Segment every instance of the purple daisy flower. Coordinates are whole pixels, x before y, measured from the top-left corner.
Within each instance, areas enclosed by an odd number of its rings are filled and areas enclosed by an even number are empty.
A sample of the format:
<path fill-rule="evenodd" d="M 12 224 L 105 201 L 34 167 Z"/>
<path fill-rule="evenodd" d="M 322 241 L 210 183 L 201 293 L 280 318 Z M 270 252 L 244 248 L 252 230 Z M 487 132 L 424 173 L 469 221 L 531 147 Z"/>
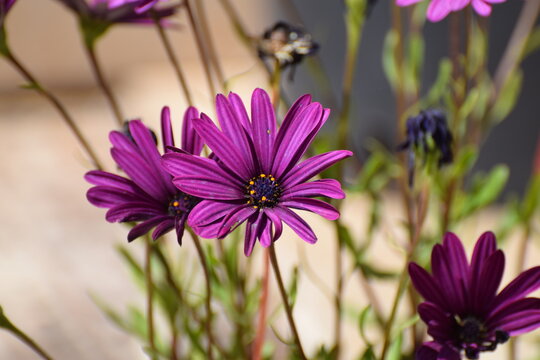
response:
<path fill-rule="evenodd" d="M 153 7 L 157 1 L 139 0 L 59 0 L 74 11 L 81 17 L 90 19 L 94 21 L 102 21 L 109 24 L 118 23 L 153 23 L 153 17 L 162 18 L 170 16 L 174 14 L 178 5 L 174 5 L 158 8 Z"/>
<path fill-rule="evenodd" d="M 129 132 L 112 131 L 109 137 L 112 144 L 111 155 L 120 168 L 127 174 L 128 178 L 123 177 L 104 171 L 90 171 L 85 175 L 85 179 L 95 186 L 88 190 L 87 195 L 89 202 L 98 207 L 108 208 L 106 220 L 110 222 L 141 222 L 128 233 L 128 242 L 145 234 L 155 227 L 151 237 L 155 240 L 175 227 L 178 241 L 181 245 L 185 222 L 190 211 L 200 200 L 177 189 L 172 182 L 172 178 L 161 166 L 161 155 L 158 150 L 152 132 L 139 120 L 132 120 L 128 126 Z M 183 153 L 199 155 L 203 146 L 203 142 L 193 129 L 192 119 L 199 117 L 198 110 L 190 106 L 184 114 L 182 134 L 182 148 L 176 150 Z M 162 137 L 164 152 L 169 152 L 174 144 L 169 108 L 164 106 L 161 117 Z"/>
<path fill-rule="evenodd" d="M 310 226 L 291 209 L 308 210 L 333 221 L 339 217 L 339 213 L 331 204 L 312 198 L 319 196 L 341 199 L 345 197 L 339 182 L 333 179 L 309 180 L 338 161 L 352 155 L 350 151 L 334 151 L 318 155 L 303 161 L 301 159 L 317 133 L 328 118 L 330 110 L 311 100 L 309 95 L 301 96 L 290 109 L 278 132 L 273 107 L 265 91 L 257 88 L 253 93 L 251 103 L 251 121 L 239 96 L 231 92 L 228 98 L 219 94 L 216 99 L 216 109 L 221 130 L 204 114 L 193 122 L 194 128 L 213 151 L 216 159 L 209 159 L 185 154 L 171 153 L 164 155 L 164 168 L 174 176 L 173 182 L 181 191 L 204 199 L 190 213 L 188 223 L 205 238 L 210 233 L 217 233 L 217 238 L 223 238 L 241 223 L 246 222 L 246 228 L 244 252 L 249 257 L 257 239 L 266 248 L 282 234 L 282 220 L 307 242 L 315 243 L 317 238 Z"/>
<path fill-rule="evenodd" d="M 469 265 L 462 243 L 454 233 L 446 233 L 442 245 L 438 244 L 433 248 L 431 260 L 432 275 L 413 262 L 409 266 L 409 272 L 413 285 L 426 301 L 417 306 L 421 319 L 428 325 L 428 333 L 435 341 L 424 343 L 417 353 L 417 360 L 459 360 L 463 351 L 467 359 L 478 359 L 481 352 L 495 350 L 498 345 L 507 341 L 510 337 L 528 332 L 540 327 L 540 299 L 525 297 L 540 287 L 540 266 L 524 271 L 501 291 L 496 294 L 503 275 L 505 260 L 504 253 L 497 249 L 495 235 L 491 232 L 486 232 L 478 239 Z"/>

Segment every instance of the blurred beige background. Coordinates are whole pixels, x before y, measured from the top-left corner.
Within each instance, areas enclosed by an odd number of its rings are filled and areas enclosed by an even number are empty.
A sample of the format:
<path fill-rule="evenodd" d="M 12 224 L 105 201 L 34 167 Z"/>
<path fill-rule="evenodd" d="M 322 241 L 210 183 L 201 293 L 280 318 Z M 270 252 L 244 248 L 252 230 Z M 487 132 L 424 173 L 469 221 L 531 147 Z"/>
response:
<path fill-rule="evenodd" d="M 132 283 L 131 278 L 114 249 L 114 244 L 125 244 L 126 230 L 121 225 L 106 223 L 103 210 L 86 203 L 85 192 L 89 187 L 82 177 L 90 168 L 78 146 L 58 115 L 47 102 L 33 92 L 18 88 L 24 82 L 5 61 L 0 61 L 0 222 L 0 302 L 9 318 L 37 340 L 56 360 L 145 359 L 140 344 L 120 331 L 106 319 L 90 298 L 90 294 L 96 294 L 121 310 L 125 304 L 144 304 L 144 298 Z M 6 20 L 11 48 L 41 82 L 61 98 L 110 170 L 115 168 L 108 155 L 109 147 L 107 135 L 115 123 L 102 94 L 97 90 L 82 50 L 75 17 L 55 0 L 19 0 Z M 140 117 L 157 130 L 161 106 L 170 105 L 178 129 L 185 103 L 155 30 L 151 27 L 117 25 L 98 44 L 98 54 L 126 115 L 131 118 Z M 232 78 L 231 87 L 247 101 L 253 88 L 266 85 L 266 75 L 254 57 L 237 40 L 217 0 L 209 0 L 204 2 L 211 17 L 212 30 L 227 78 Z M 334 266 L 328 255 L 334 252 L 332 225 L 313 215 L 305 215 L 321 239 L 317 245 L 309 247 L 288 230 L 277 247 L 285 274 L 299 258 L 309 259 L 309 265 L 328 287 L 334 288 Z M 295 313 L 306 348 L 311 352 L 321 342 L 330 344 L 333 339 L 331 302 L 306 274 L 302 276 Z M 186 72 L 199 109 L 213 116 L 212 103 L 186 17 L 182 13 L 177 18 L 182 28 L 169 33 Z M 378 234 L 372 256 L 380 266 L 398 269 L 402 267 L 402 257 L 393 242 L 401 243 L 400 225 L 403 218 L 391 193 L 385 199 L 385 232 Z M 274 2 L 265 0 L 234 0 L 235 6 L 246 15 L 242 18 L 250 32 L 259 33 L 274 21 Z M 368 199 L 354 195 L 346 201 L 343 217 L 358 234 L 365 228 L 369 205 Z M 477 236 L 497 222 L 501 210 L 493 209 L 478 218 L 471 219 L 459 230 L 470 250 Z M 0 332 L 0 359 L 32 360 L 38 357 L 6 332 Z M 349 274 L 346 284 L 346 308 L 359 310 L 367 304 L 356 274 Z M 364 345 L 357 332 L 356 315 L 347 317 L 345 343 L 347 359 Z M 376 287 L 387 311 L 394 292 L 391 282 Z M 173 239 L 168 239 L 170 251 L 188 253 L 195 251 L 189 239 L 180 250 Z M 540 262 L 536 241 L 529 257 L 529 267 Z M 506 352 L 501 348 L 497 354 L 487 354 L 483 359 L 506 359 Z M 516 233 L 510 242 L 510 258 L 520 234 Z M 278 327 L 287 334 L 286 322 L 280 319 Z M 142 244 L 136 240 L 130 247 L 140 250 Z M 534 348 L 529 348 L 529 359 L 536 359 Z M 516 266 L 509 264 L 508 278 Z M 277 296 L 275 284 L 271 283 L 273 295 Z"/>

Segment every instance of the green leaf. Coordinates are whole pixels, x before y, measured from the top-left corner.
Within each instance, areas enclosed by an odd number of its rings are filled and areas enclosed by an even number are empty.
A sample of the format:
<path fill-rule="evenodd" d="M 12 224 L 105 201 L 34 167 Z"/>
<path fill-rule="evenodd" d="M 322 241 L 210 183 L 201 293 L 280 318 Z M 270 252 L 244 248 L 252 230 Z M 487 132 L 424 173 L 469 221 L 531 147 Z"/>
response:
<path fill-rule="evenodd" d="M 406 92 L 412 94 L 418 93 L 420 85 L 419 82 L 424 56 L 424 41 L 422 35 L 417 33 L 411 33 L 407 42 L 407 50 L 406 65 L 404 69 L 404 78 L 405 82 L 404 87 Z"/>
<path fill-rule="evenodd" d="M 399 360 L 403 357 L 401 357 L 402 340 L 402 334 L 400 333 L 391 344 L 390 346 L 387 354 L 385 360 Z"/>
<path fill-rule="evenodd" d="M 369 264 L 365 262 L 361 259 L 357 266 L 360 267 L 364 274 L 367 278 L 374 278 L 386 280 L 395 278 L 396 274 L 394 273 L 378 269 L 372 265 Z"/>
<path fill-rule="evenodd" d="M 450 60 L 445 58 L 440 61 L 439 65 L 439 69 L 438 73 L 437 78 L 423 101 L 424 105 L 423 107 L 428 107 L 433 106 L 439 102 L 448 91 L 452 73 L 452 64 Z"/>
<path fill-rule="evenodd" d="M 400 70 L 400 64 L 398 64 L 396 57 L 396 50 L 399 40 L 399 35 L 397 31 L 393 30 L 389 30 L 385 38 L 384 46 L 383 51 L 383 68 L 385 72 L 387 78 L 391 86 L 394 90 L 401 87 L 399 78 Z"/>
<path fill-rule="evenodd" d="M 365 333 L 366 323 L 369 315 L 371 311 L 371 305 L 367 305 L 361 312 L 359 316 L 358 321 L 359 331 L 361 336 L 368 348 L 371 348 L 371 344 Z"/>
<path fill-rule="evenodd" d="M 289 282 L 287 292 L 289 299 L 291 307 L 293 309 L 296 301 L 298 285 L 298 279 L 299 275 L 298 266 L 294 266 L 292 276 Z"/>
<path fill-rule="evenodd" d="M 467 73 L 471 77 L 478 73 L 482 66 L 486 62 L 487 46 L 487 40 L 486 36 L 482 30 L 478 25 L 476 21 L 472 21 L 472 30 L 469 32 L 468 53 L 467 61 L 465 65 L 467 69 Z"/>
<path fill-rule="evenodd" d="M 360 360 L 376 360 L 377 358 L 372 347 L 373 346 L 369 346 L 364 352 L 361 357 Z"/>
<path fill-rule="evenodd" d="M 506 81 L 503 85 L 493 107 L 490 121 L 495 124 L 503 120 L 508 116 L 515 106 L 519 97 L 521 90 L 523 79 L 523 73 L 519 68 L 511 73 Z"/>
<path fill-rule="evenodd" d="M 524 223 L 528 223 L 532 217 L 538 209 L 540 205 L 540 174 L 536 174 L 530 181 L 530 183 L 526 193 L 524 197 L 523 202 L 521 213 L 521 218 Z"/>
<path fill-rule="evenodd" d="M 530 34 L 528 38 L 521 57 L 522 60 L 536 51 L 540 48 L 540 26 L 537 26 Z"/>

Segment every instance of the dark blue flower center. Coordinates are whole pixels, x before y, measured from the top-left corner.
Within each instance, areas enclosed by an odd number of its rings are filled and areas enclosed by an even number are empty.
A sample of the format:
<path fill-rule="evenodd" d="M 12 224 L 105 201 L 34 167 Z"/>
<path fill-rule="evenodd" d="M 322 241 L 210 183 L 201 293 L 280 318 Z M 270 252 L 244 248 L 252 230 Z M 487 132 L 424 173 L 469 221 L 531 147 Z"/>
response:
<path fill-rule="evenodd" d="M 281 189 L 275 178 L 270 174 L 261 174 L 250 179 L 246 186 L 246 192 L 247 204 L 251 204 L 255 209 L 259 208 L 272 207 L 276 206 L 282 193 Z"/>
<path fill-rule="evenodd" d="M 461 347 L 464 351 L 467 359 L 479 359 L 480 352 L 487 351 L 494 351 L 498 344 L 502 344 L 508 340 L 509 334 L 502 330 L 496 330 L 494 334 L 488 332 L 482 321 L 481 321 L 474 317 L 467 317 L 463 318 L 456 318 L 456 321 L 459 327 L 459 339 L 461 343 Z"/>
<path fill-rule="evenodd" d="M 183 214 L 188 212 L 196 205 L 201 201 L 199 198 L 186 194 L 182 192 L 178 192 L 169 202 L 168 209 L 169 215 L 174 216 L 180 216 Z"/>

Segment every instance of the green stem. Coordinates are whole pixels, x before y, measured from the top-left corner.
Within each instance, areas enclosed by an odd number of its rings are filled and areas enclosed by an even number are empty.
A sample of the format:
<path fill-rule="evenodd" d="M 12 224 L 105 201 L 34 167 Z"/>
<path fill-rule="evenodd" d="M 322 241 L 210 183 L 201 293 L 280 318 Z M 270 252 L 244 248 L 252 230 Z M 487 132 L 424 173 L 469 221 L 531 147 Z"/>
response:
<path fill-rule="evenodd" d="M 205 279 L 206 291 L 206 309 L 207 315 L 205 323 L 208 339 L 208 348 L 207 353 L 208 359 L 213 359 L 213 349 L 214 339 L 212 331 L 212 319 L 211 298 L 212 300 L 211 282 L 209 269 L 200 240 L 197 234 L 191 228 L 187 227 L 188 230 L 193 240 L 202 266 Z"/>
<path fill-rule="evenodd" d="M 184 2 L 190 24 L 192 28 L 196 42 L 197 48 L 199 53 L 206 77 L 206 78 L 211 96 L 212 97 L 216 95 L 216 93 L 212 78 L 211 70 L 209 65 L 207 53 L 202 35 L 197 22 L 190 3 L 190 0 L 185 0 Z M 198 0 L 196 1 L 202 1 Z"/>
<path fill-rule="evenodd" d="M 99 170 L 103 169 L 103 167 L 97 156 L 77 125 L 76 124 L 72 117 L 64 106 L 55 95 L 43 87 L 36 79 L 22 64 L 9 50 L 5 55 L 6 58 L 30 84 L 35 90 L 52 104 L 60 114 L 66 124 L 84 150 L 90 158 L 93 164 L 93 166 Z"/>
<path fill-rule="evenodd" d="M 48 354 L 31 338 L 18 328 L 6 317 L 5 317 L 0 307 L 0 327 L 10 332 L 15 336 L 20 339 L 23 343 L 29 347 L 35 352 L 42 358 L 46 360 L 53 360 L 53 358 Z"/>
<path fill-rule="evenodd" d="M 287 294 L 284 285 L 276 256 L 274 244 L 272 244 L 268 247 L 269 251 L 271 264 L 272 266 L 282 299 L 286 314 L 289 325 L 293 334 L 294 340 L 297 346 L 298 354 L 302 360 L 307 360 L 306 356 L 303 349 L 292 313 L 292 309 L 289 303 Z"/>
<path fill-rule="evenodd" d="M 152 276 L 152 258 L 153 246 L 152 241 L 149 235 L 145 235 L 145 273 L 147 292 L 147 332 L 149 347 L 151 352 L 150 356 L 152 360 L 157 360 L 158 358 L 157 351 L 155 343 L 154 328 L 153 309 L 153 292 L 154 288 Z"/>
<path fill-rule="evenodd" d="M 85 42 L 86 53 L 89 59 L 93 73 L 99 85 L 108 101 L 111 108 L 117 121 L 117 124 L 120 128 L 123 124 L 124 118 L 121 112 L 117 101 L 104 75 L 96 55 L 95 50 L 95 44 L 93 43 Z"/>
<path fill-rule="evenodd" d="M 171 44 L 159 19 L 154 19 L 155 24 L 158 31 L 159 36 L 163 44 L 167 54 L 168 58 L 171 63 L 180 84 L 187 102 L 189 106 L 193 106 L 193 100 L 190 92 L 183 72 L 180 64 L 175 54 Z"/>

